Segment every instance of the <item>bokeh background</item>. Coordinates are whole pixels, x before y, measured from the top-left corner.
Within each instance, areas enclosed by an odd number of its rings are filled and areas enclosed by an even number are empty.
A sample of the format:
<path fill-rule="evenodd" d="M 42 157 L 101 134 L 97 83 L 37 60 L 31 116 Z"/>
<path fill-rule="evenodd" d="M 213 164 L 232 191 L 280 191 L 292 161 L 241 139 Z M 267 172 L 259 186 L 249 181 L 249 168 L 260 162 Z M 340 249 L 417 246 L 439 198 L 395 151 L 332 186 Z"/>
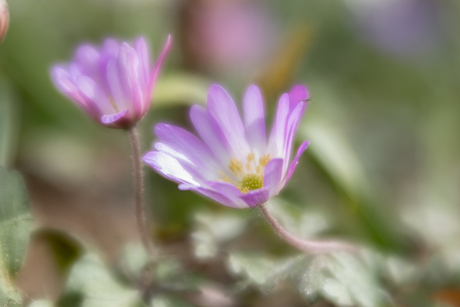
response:
<path fill-rule="evenodd" d="M 33 215 L 38 224 L 66 231 L 88 242 L 109 259 L 115 259 L 125 243 L 137 239 L 132 212 L 132 179 L 128 138 L 125 132 L 99 127 L 53 87 L 49 75 L 50 65 L 70 59 L 76 46 L 84 41 L 98 44 L 107 36 L 129 40 L 141 35 L 147 38 L 154 58 L 159 53 L 169 33 L 174 37 L 173 48 L 154 90 L 151 109 L 140 125 L 145 153 L 154 140 L 152 128 L 155 123 L 168 122 L 189 128 L 188 107 L 193 103 L 205 104 L 207 88 L 212 83 L 222 84 L 239 104 L 249 84 L 261 85 L 268 115 L 272 118 L 279 96 L 296 83 L 306 84 L 312 99 L 297 133 L 297 145 L 306 138 L 312 141 L 290 182 L 273 204 L 273 209 L 296 218 L 305 235 L 317 237 L 337 237 L 366 246 L 384 255 L 396 255 L 414 265 L 419 273 L 406 288 L 397 288 L 391 293 L 405 298 L 400 306 L 423 306 L 432 302 L 460 306 L 460 119 L 460 3 L 453 0 L 291 0 L 287 1 L 217 0 L 85 0 L 73 1 L 51 0 L 10 0 L 9 5 L 11 20 L 8 36 L 0 46 L 0 157 L 3 164 L 20 170 L 26 179 Z M 255 223 L 241 232 L 235 244 L 246 249 L 262 249 L 274 255 L 293 252 L 273 235 L 255 210 L 231 210 L 190 192 L 179 192 L 175 184 L 167 181 L 146 167 L 147 204 L 153 225 L 152 236 L 174 254 L 190 248 L 199 214 L 236 215 Z M 38 243 L 30 247 L 26 264 L 17 281 L 28 296 L 58 297 L 62 281 L 53 276 L 51 265 L 46 265 L 47 253 Z M 217 276 L 223 285 L 230 283 L 216 261 L 206 267 L 208 276 Z M 248 306 L 269 306 L 258 293 L 261 302 L 253 297 Z M 298 298 L 289 291 L 284 301 L 293 306 Z"/>

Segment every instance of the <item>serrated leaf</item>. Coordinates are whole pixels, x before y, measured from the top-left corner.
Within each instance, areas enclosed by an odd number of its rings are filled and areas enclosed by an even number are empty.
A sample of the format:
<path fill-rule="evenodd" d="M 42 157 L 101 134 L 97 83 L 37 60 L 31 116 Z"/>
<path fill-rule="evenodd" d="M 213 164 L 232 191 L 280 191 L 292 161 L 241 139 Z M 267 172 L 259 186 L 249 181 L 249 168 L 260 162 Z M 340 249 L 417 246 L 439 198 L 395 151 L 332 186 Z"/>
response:
<path fill-rule="evenodd" d="M 228 259 L 228 266 L 230 271 L 238 275 L 242 275 L 253 284 L 266 288 L 266 287 L 270 282 L 270 280 L 273 274 L 273 269 L 276 268 L 277 263 L 274 261 L 256 254 L 248 253 L 231 253 Z"/>
<path fill-rule="evenodd" d="M 99 257 L 93 254 L 87 254 L 78 261 L 73 267 L 70 273 L 64 292 L 63 296 L 59 301 L 66 301 L 66 297 L 71 296 L 79 298 L 81 307 L 127 307 L 136 306 L 140 299 L 138 291 L 121 285 L 114 277 Z"/>
<path fill-rule="evenodd" d="M 22 305 L 20 296 L 13 286 L 13 281 L 22 265 L 25 258 L 26 251 L 29 240 L 29 235 L 31 227 L 31 219 L 29 210 L 27 193 L 25 187 L 22 177 L 18 172 L 9 172 L 0 166 L 0 290 L 0 306 L 4 305 L 9 306 Z"/>

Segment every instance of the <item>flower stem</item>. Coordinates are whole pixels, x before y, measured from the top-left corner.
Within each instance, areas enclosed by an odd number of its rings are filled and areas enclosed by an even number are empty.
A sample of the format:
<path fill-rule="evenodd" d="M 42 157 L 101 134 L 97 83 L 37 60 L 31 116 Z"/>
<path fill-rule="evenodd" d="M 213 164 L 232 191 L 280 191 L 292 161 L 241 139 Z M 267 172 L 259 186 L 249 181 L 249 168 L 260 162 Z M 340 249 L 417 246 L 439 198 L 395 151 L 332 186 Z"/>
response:
<path fill-rule="evenodd" d="M 305 240 L 294 236 L 284 229 L 273 216 L 267 208 L 266 203 L 259 206 L 262 213 L 271 226 L 275 231 L 281 238 L 292 246 L 298 249 L 303 252 L 310 254 L 316 254 L 332 252 L 337 251 L 348 251 L 353 253 L 357 252 L 357 248 L 349 243 L 337 241 L 309 240 Z"/>
<path fill-rule="evenodd" d="M 155 256 L 152 244 L 150 238 L 148 229 L 149 229 L 143 203 L 144 184 L 143 179 L 144 179 L 142 166 L 141 159 L 140 144 L 139 135 L 135 125 L 128 130 L 130 137 L 132 148 L 133 169 L 134 175 L 135 204 L 135 213 L 137 225 L 140 237 L 143 245 L 146 250 L 151 257 Z"/>

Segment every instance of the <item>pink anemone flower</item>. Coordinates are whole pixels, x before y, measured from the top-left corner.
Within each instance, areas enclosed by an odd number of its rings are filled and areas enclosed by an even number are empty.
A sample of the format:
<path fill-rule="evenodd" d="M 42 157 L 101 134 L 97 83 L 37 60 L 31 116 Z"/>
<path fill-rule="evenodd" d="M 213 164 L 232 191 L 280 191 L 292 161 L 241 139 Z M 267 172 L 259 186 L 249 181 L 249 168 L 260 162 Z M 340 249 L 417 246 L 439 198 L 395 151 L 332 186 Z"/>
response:
<path fill-rule="evenodd" d="M 65 95 L 71 98 L 90 116 L 99 123 L 106 127 L 127 129 L 133 126 L 142 118 L 149 108 L 152 89 L 163 61 L 170 47 L 171 37 L 169 36 L 165 47 L 151 70 L 147 44 L 142 37 L 137 39 L 132 46 L 125 42 L 121 43 L 113 39 L 106 39 L 101 48 L 86 44 L 79 46 L 76 51 L 72 62 L 53 66 L 51 70 L 52 79 L 56 87 Z"/>
<path fill-rule="evenodd" d="M 295 132 L 306 107 L 308 99 L 307 89 L 300 85 L 294 86 L 290 92 L 282 95 L 279 102 L 275 121 L 268 140 L 266 136 L 264 105 L 260 90 L 254 85 L 249 87 L 243 100 L 244 120 L 242 120 L 234 101 L 224 89 L 217 85 L 211 85 L 207 97 L 208 109 L 198 105 L 191 106 L 190 117 L 199 137 L 179 127 L 167 124 L 159 124 L 154 128 L 159 140 L 154 145 L 154 150 L 147 153 L 142 159 L 163 176 L 178 183 L 181 190 L 192 190 L 202 194 L 224 205 L 235 208 L 247 208 L 264 204 L 270 198 L 277 195 L 291 177 L 300 157 L 309 145 L 309 141 L 305 141 L 299 148 L 293 160 L 290 162 L 292 146 Z"/>

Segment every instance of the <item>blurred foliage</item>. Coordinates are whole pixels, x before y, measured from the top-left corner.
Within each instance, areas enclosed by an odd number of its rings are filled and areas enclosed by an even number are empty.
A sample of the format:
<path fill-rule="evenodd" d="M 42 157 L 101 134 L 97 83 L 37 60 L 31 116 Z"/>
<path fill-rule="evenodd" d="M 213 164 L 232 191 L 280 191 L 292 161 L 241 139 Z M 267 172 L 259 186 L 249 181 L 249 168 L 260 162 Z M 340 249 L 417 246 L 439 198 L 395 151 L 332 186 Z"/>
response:
<path fill-rule="evenodd" d="M 25 257 L 31 226 L 31 220 L 27 194 L 22 177 L 18 172 L 9 172 L 0 166 L 0 305 L 9 306 L 22 306 L 20 293 L 15 289 L 14 280 L 21 267 Z"/>
<path fill-rule="evenodd" d="M 158 266 L 153 269 L 142 249 L 131 242 L 121 247 L 113 263 L 96 249 L 84 249 L 72 238 L 78 237 L 87 248 L 87 238 L 42 229 L 32 235 L 46 242 L 54 252 L 55 261 L 69 277 L 57 306 L 143 306 L 141 301 L 152 306 L 217 306 L 217 303 L 196 303 L 192 294 L 211 285 L 222 296 L 233 298 L 226 306 L 271 306 L 262 297 L 289 297 L 281 305 L 300 305 L 325 302 L 334 306 L 459 306 L 460 272 L 460 191 L 460 141 L 458 137 L 460 106 L 460 5 L 453 0 L 361 1 L 357 0 L 289 1 L 258 1 L 269 14 L 276 33 L 269 33 L 273 44 L 262 57 L 268 59 L 249 73 L 237 63 L 231 64 L 232 72 L 193 69 L 184 64 L 187 51 L 178 38 L 154 89 L 151 111 L 141 123 L 145 151 L 155 138 L 150 130 L 162 120 L 190 128 L 187 107 L 194 103 L 205 104 L 207 88 L 211 83 L 222 83 L 238 102 L 251 81 L 263 88 L 268 118 L 273 117 L 278 97 L 294 83 L 307 84 L 312 99 L 297 135 L 298 144 L 307 138 L 312 141 L 288 185 L 270 205 L 274 214 L 289 231 L 301 237 L 339 237 L 363 246 L 363 259 L 344 254 L 315 256 L 301 256 L 281 241 L 253 210 L 232 211 L 188 191 L 177 191 L 177 185 L 148 170 L 147 194 L 158 251 Z M 54 89 L 49 78 L 50 64 L 71 59 L 74 48 L 82 42 L 98 43 L 107 36 L 130 39 L 143 34 L 151 43 L 151 53 L 156 56 L 168 33 L 175 37 L 186 36 L 191 25 L 181 20 L 180 9 L 185 1 L 145 0 L 92 0 L 70 1 L 46 0 L 11 0 L 9 4 L 11 20 L 8 36 L 0 46 L 0 165 L 8 169 L 15 167 L 22 171 L 34 194 L 32 204 L 45 223 L 53 219 L 43 218 L 40 205 L 54 202 L 63 207 L 78 200 L 89 207 L 102 208 L 101 221 L 117 215 L 117 203 L 128 206 L 131 182 L 127 141 L 122 132 L 99 128 L 80 110 Z M 0 305 L 21 306 L 21 296 L 13 281 L 24 259 L 31 226 L 27 195 L 20 174 L 0 168 Z M 404 41 L 411 42 L 418 38 L 432 43 L 427 49 L 416 44 L 402 53 L 392 44 L 406 34 L 405 28 L 415 31 Z M 145 270 L 156 292 L 146 294 L 140 281 Z M 405 8 L 397 7 L 387 15 L 380 5 L 391 3 L 411 3 Z M 405 25 L 397 22 L 408 7 L 415 18 L 403 18 Z M 52 306 L 49 300 L 32 301 L 31 306 Z M 390 33 L 368 32 L 376 27 L 374 20 Z M 286 287 L 295 288 L 300 297 L 284 293 Z M 92 202 L 78 195 L 100 195 Z M 100 206 L 101 198 L 113 206 Z"/>

